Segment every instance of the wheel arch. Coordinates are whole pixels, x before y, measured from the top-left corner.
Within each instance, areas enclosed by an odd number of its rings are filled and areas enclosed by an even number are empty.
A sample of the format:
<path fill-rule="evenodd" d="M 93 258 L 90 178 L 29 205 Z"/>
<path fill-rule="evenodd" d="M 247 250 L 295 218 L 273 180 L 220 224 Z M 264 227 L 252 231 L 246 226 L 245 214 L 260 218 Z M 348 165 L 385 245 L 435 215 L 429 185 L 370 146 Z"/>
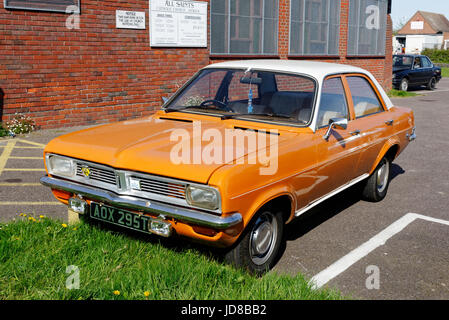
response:
<path fill-rule="evenodd" d="M 396 158 L 399 154 L 400 148 L 400 142 L 398 138 L 391 138 L 383 146 L 370 171 L 370 175 L 374 172 L 377 167 L 382 159 L 386 156 L 390 161 L 391 164 Z"/>
<path fill-rule="evenodd" d="M 294 210 L 296 202 L 291 194 L 287 192 L 280 193 L 274 194 L 268 197 L 263 201 L 262 201 L 251 209 L 251 214 L 249 215 L 247 223 L 248 223 L 263 209 L 270 206 L 274 206 L 276 208 L 281 208 L 283 215 L 283 219 L 285 223 L 289 223 L 294 215 Z"/>

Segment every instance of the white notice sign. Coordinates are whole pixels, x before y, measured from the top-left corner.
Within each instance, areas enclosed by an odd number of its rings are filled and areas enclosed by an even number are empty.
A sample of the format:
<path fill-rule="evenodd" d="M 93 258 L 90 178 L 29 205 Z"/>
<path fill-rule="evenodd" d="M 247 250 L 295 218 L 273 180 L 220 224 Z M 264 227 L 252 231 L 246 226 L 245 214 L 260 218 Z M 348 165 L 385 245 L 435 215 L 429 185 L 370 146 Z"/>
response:
<path fill-rule="evenodd" d="M 412 21 L 411 24 L 411 29 L 414 30 L 423 30 L 424 28 L 424 22 L 422 21 Z"/>
<path fill-rule="evenodd" d="M 155 0 L 150 0 L 150 42 L 151 46 L 171 47 L 207 47 L 207 24 L 208 2 L 191 1 Z"/>
<path fill-rule="evenodd" d="M 144 29 L 146 28 L 145 23 L 145 12 L 125 11 L 120 10 L 116 10 L 116 28 L 135 29 Z"/>

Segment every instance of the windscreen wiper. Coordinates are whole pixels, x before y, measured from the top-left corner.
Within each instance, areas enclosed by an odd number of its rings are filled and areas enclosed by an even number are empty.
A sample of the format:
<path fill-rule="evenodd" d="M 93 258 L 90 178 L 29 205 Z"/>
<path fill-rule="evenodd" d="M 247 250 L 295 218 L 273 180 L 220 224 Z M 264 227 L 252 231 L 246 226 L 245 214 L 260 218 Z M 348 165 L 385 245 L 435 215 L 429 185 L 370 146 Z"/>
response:
<path fill-rule="evenodd" d="M 211 110 L 210 108 L 201 106 L 183 106 L 185 107 L 177 108 L 170 108 L 162 109 L 166 112 L 164 113 L 169 113 L 182 111 L 188 109 L 194 108 L 199 109 L 203 109 Z"/>
<path fill-rule="evenodd" d="M 249 113 L 245 114 L 229 114 L 221 116 L 221 120 L 225 120 L 234 119 L 237 117 L 244 116 L 248 116 L 252 115 L 259 116 L 265 116 L 273 118 L 276 117 L 282 118 L 291 119 L 291 117 L 286 115 L 280 115 L 269 113 Z"/>

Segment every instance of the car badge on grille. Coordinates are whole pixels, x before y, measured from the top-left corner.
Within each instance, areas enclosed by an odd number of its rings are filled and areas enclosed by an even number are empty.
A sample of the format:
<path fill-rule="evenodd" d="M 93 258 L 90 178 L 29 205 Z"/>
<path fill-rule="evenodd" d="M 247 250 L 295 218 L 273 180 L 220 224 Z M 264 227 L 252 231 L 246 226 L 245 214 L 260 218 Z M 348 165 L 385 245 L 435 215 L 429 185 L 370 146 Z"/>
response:
<path fill-rule="evenodd" d="M 90 176 L 91 172 L 89 167 L 85 166 L 84 165 L 81 169 L 81 170 L 83 174 L 86 178 L 90 178 Z"/>

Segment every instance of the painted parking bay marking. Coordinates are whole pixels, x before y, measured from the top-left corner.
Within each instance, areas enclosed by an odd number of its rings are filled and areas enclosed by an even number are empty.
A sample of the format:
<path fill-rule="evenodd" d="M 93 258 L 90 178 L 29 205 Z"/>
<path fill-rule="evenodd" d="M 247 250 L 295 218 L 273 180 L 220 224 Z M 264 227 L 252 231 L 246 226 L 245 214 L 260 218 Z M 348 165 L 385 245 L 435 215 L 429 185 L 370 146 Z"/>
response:
<path fill-rule="evenodd" d="M 433 222 L 449 226 L 449 221 L 434 218 L 414 213 L 408 213 L 372 238 L 337 261 L 313 277 L 310 281 L 311 286 L 316 289 L 320 288 L 346 270 L 358 261 L 366 256 L 377 248 L 383 245 L 391 238 L 406 228 L 410 224 L 417 219 L 421 219 L 426 221 Z"/>
<path fill-rule="evenodd" d="M 0 148 L 3 148 L 3 151 L 0 156 L 0 175 L 4 172 L 45 172 L 44 168 L 6 168 L 6 165 L 9 159 L 14 160 L 42 160 L 42 157 L 29 157 L 11 156 L 14 149 L 38 149 L 42 150 L 46 145 L 39 143 L 22 139 L 15 139 L 13 140 L 9 140 L 5 143 L 0 143 Z M 49 206 L 58 205 L 63 205 L 59 202 L 55 201 L 48 202 L 42 201 L 0 201 L 0 206 L 27 206 L 44 205 Z M 0 183 L 0 187 L 7 187 L 11 188 L 18 187 L 36 187 L 41 185 L 38 183 L 8 183 Z"/>

